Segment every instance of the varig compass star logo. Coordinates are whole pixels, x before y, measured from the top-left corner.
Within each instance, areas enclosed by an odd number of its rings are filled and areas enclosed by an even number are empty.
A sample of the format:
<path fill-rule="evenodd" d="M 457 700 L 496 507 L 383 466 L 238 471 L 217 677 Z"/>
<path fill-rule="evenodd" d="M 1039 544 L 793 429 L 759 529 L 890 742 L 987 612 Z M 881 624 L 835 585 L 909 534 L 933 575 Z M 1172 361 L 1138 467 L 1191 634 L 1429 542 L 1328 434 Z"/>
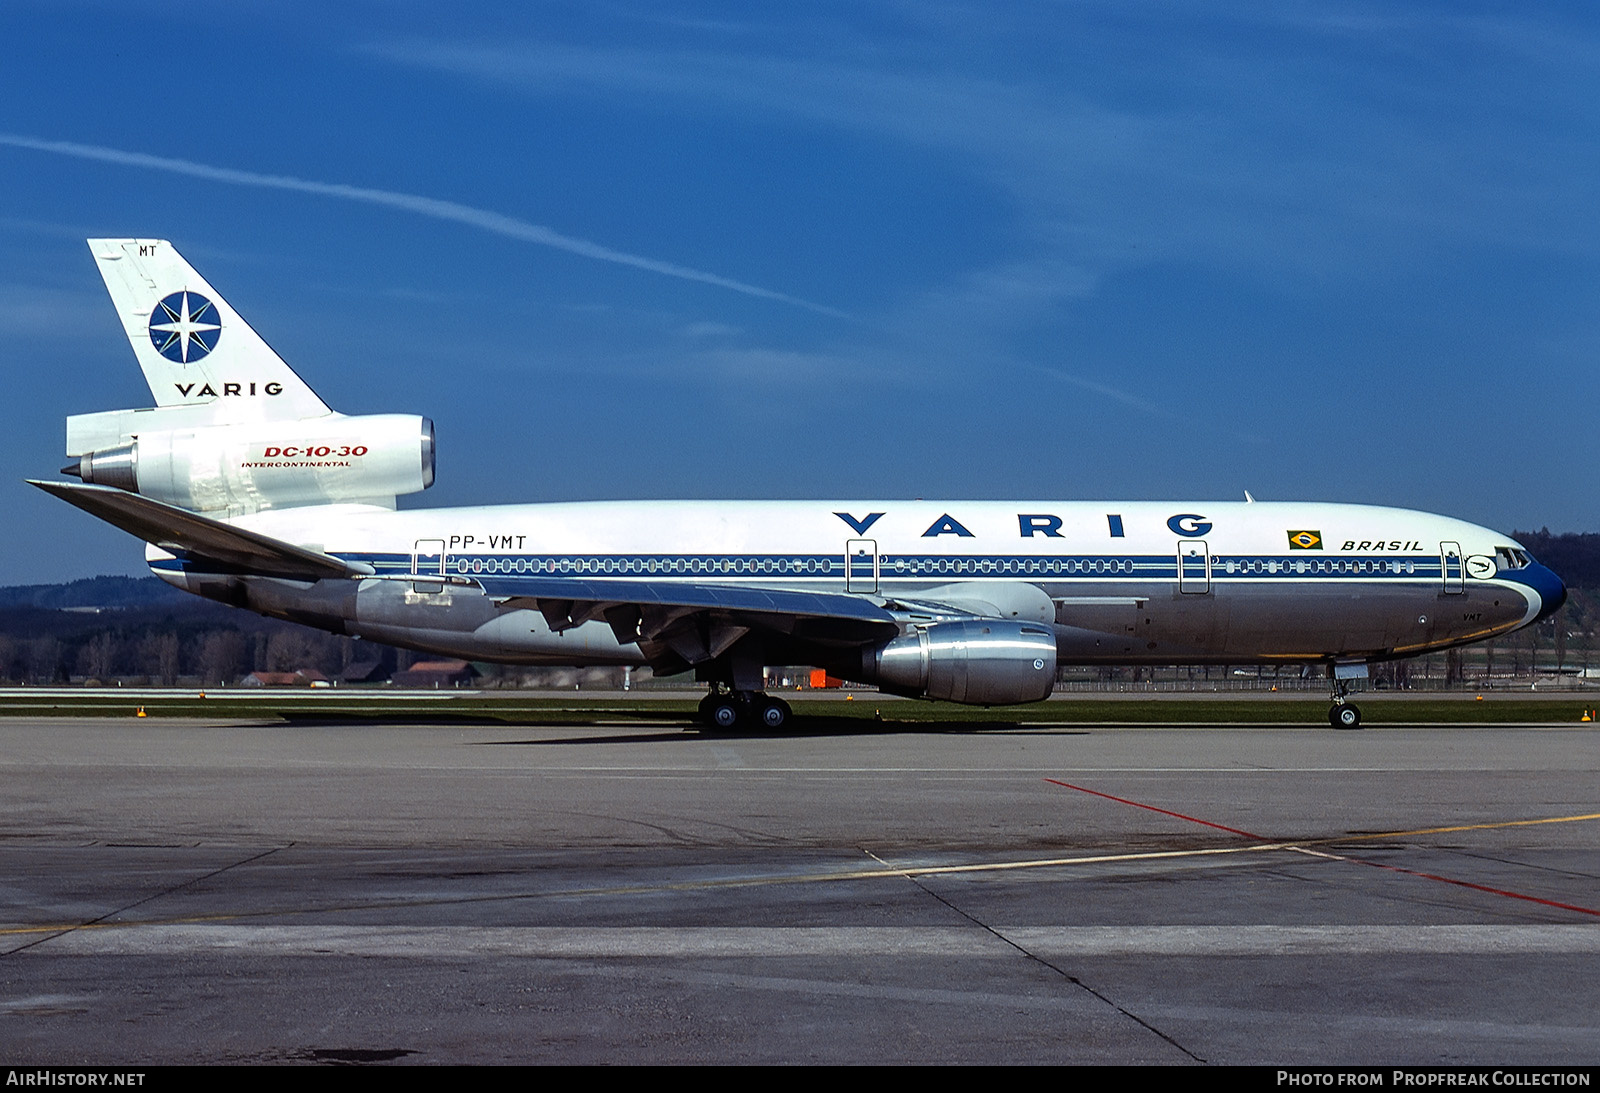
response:
<path fill-rule="evenodd" d="M 217 310 L 212 302 L 199 294 L 185 290 L 171 294 L 160 301 L 150 316 L 149 331 L 154 346 L 163 356 L 173 361 L 185 364 L 200 360 L 215 349 L 220 337 L 221 327 Z"/>

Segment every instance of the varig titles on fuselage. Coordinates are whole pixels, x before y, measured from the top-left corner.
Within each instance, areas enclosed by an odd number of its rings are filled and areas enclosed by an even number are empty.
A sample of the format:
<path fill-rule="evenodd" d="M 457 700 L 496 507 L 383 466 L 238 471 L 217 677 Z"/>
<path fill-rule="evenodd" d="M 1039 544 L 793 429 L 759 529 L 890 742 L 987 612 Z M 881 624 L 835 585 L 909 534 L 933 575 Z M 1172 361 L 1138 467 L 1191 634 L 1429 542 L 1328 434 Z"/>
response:
<path fill-rule="evenodd" d="M 1075 531 L 1110 539 L 1127 539 L 1129 518 L 1120 513 L 1108 513 L 1091 521 L 1080 519 L 1077 527 L 1059 514 L 1035 511 L 1015 513 L 1017 539 L 1063 539 Z M 924 516 L 918 519 L 913 537 L 927 539 L 953 538 L 978 540 L 984 538 L 983 524 L 954 512 L 944 512 L 923 527 Z M 450 552 L 476 550 L 522 550 L 527 538 L 526 534 L 452 531 L 442 536 Z M 1343 539 L 1337 549 L 1346 552 L 1431 553 L 1420 539 Z M 1217 533 L 1218 523 L 1201 513 L 1176 513 L 1163 522 L 1166 529 L 1180 538 L 1193 539 Z M 892 515 L 887 509 L 858 516 L 845 511 L 833 512 L 857 537 L 888 530 L 879 522 Z M 1290 551 L 1324 550 L 1321 530 L 1284 529 Z"/>
<path fill-rule="evenodd" d="M 1069 530 L 1090 530 L 1069 528 L 1063 516 L 1046 512 L 1018 512 L 1016 516 L 1018 537 L 1028 539 L 1036 537 L 1065 538 Z M 1202 513 L 1176 513 L 1166 519 L 1165 526 L 1173 534 L 1181 538 L 1200 538 L 1214 533 L 1217 524 Z M 1347 551 L 1427 552 L 1420 540 L 1374 538 L 1343 541 L 1339 549 Z M 921 538 L 952 536 L 959 538 L 981 538 L 956 513 L 944 512 L 919 533 Z M 841 510 L 833 514 L 858 535 L 864 536 L 890 512 L 876 511 L 859 516 Z M 1321 531 L 1307 529 L 1285 529 L 1290 550 L 1322 550 L 1323 542 Z M 1111 539 L 1126 538 L 1127 532 L 1123 513 L 1105 513 L 1103 526 L 1095 521 L 1095 532 Z"/>

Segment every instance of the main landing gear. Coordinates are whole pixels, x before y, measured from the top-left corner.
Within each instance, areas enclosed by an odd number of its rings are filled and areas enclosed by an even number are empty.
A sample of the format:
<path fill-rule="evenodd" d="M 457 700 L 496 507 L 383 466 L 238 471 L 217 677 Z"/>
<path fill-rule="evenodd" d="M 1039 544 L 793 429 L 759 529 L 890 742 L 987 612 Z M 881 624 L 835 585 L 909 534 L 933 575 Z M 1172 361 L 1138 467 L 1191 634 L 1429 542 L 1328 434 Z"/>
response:
<path fill-rule="evenodd" d="M 1347 700 L 1348 688 L 1345 680 L 1335 679 L 1331 696 L 1332 705 L 1328 715 L 1330 725 L 1335 729 L 1348 730 L 1358 729 L 1361 724 L 1361 714 L 1358 706 Z"/>
<path fill-rule="evenodd" d="M 788 724 L 791 714 L 790 706 L 781 699 L 771 697 L 760 691 L 725 690 L 719 687 L 706 696 L 699 705 L 699 717 L 702 723 L 713 730 L 730 731 L 736 728 L 754 728 L 770 731 L 780 730 Z"/>

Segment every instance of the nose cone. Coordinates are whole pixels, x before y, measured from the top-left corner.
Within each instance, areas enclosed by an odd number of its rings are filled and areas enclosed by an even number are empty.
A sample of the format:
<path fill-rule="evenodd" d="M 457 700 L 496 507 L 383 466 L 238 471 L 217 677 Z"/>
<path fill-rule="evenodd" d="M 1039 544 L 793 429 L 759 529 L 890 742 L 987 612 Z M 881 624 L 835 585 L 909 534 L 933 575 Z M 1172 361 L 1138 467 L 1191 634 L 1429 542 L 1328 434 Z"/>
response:
<path fill-rule="evenodd" d="M 1537 563 L 1533 563 L 1515 572 L 1515 578 L 1518 582 L 1527 586 L 1539 597 L 1541 605 L 1533 621 L 1540 621 L 1556 613 L 1563 605 L 1567 597 L 1566 587 L 1559 577 L 1546 567 Z"/>

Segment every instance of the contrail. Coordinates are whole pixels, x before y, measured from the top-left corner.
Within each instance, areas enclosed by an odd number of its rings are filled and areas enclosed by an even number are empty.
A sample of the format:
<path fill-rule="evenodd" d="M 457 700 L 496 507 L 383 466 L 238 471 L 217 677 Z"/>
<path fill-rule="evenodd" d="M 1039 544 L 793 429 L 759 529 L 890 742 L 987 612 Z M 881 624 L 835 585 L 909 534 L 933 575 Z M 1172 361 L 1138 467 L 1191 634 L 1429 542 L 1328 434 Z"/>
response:
<path fill-rule="evenodd" d="M 703 271 L 624 252 L 510 216 L 454 202 L 398 192 L 220 167 L 174 158 L 65 141 L 51 141 L 0 133 L 0 144 L 73 157 L 170 172 L 230 184 L 295 191 L 390 207 L 437 219 L 456 222 L 513 239 L 551 247 L 596 260 L 609 262 L 684 280 L 715 286 L 759 298 L 784 303 L 838 318 L 849 318 L 844 312 L 800 298 Z"/>

